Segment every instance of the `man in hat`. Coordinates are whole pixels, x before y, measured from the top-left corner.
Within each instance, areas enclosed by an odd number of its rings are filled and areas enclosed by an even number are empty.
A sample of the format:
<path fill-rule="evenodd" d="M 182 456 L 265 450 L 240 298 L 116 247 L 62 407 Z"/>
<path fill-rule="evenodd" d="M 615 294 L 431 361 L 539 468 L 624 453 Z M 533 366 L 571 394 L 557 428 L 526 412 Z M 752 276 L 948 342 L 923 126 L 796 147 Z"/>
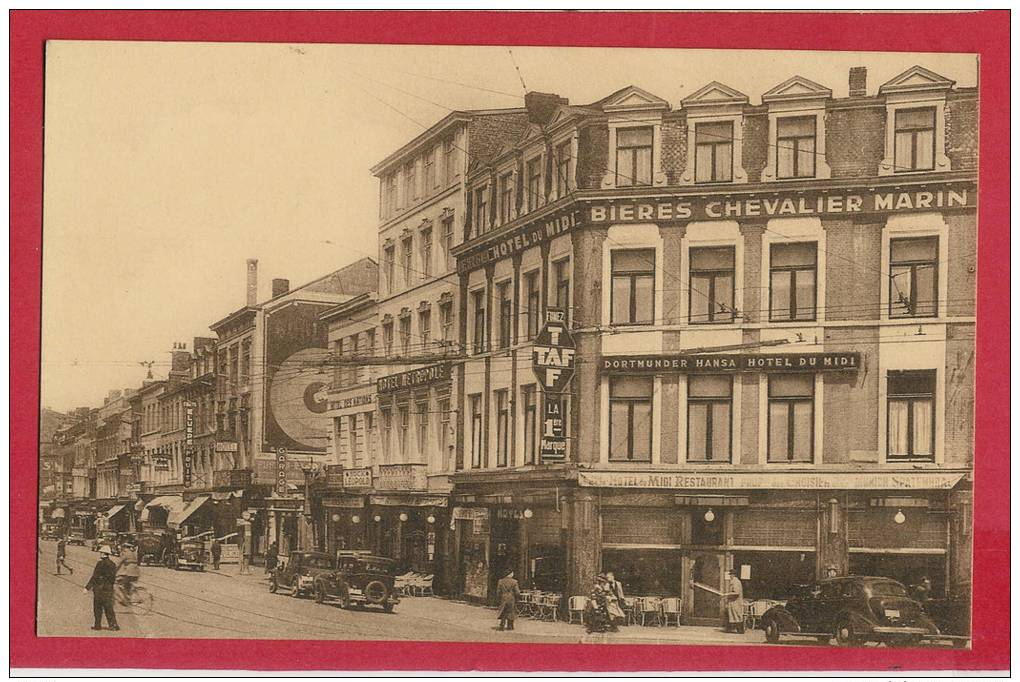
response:
<path fill-rule="evenodd" d="M 214 538 L 211 547 L 211 553 L 213 564 L 213 570 L 219 570 L 222 549 L 221 544 L 218 538 Z"/>
<path fill-rule="evenodd" d="M 498 628 L 500 631 L 507 630 L 513 630 L 516 616 L 516 603 L 521 594 L 518 582 L 514 577 L 514 573 L 511 569 L 497 584 L 497 594 L 499 601 L 499 609 L 498 614 L 499 624 Z"/>
<path fill-rule="evenodd" d="M 66 563 L 66 539 L 62 535 L 57 542 L 56 551 L 56 574 L 60 576 L 62 567 L 68 570 L 69 573 L 73 574 L 73 568 Z"/>
<path fill-rule="evenodd" d="M 722 596 L 725 601 L 726 620 L 725 627 L 725 632 L 736 632 L 743 635 L 745 629 L 744 622 L 744 603 L 741 583 L 732 570 L 727 570 L 725 576 L 725 590 Z"/>
<path fill-rule="evenodd" d="M 84 589 L 93 591 L 93 602 L 94 624 L 91 630 L 102 630 L 102 618 L 105 613 L 109 630 L 119 630 L 114 610 L 113 599 L 114 585 L 117 574 L 117 566 L 110 558 L 112 551 L 109 545 L 103 545 L 100 549 L 100 558 L 95 567 L 92 575 Z"/>
<path fill-rule="evenodd" d="M 837 567 L 833 564 L 827 564 L 825 571 L 825 577 L 830 579 L 838 576 L 838 572 Z"/>

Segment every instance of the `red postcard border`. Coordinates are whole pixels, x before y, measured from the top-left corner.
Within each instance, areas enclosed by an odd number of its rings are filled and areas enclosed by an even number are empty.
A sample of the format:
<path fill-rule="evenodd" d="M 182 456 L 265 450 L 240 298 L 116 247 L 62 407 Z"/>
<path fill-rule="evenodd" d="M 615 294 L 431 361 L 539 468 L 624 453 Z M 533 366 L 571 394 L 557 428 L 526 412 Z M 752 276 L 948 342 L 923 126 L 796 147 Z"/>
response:
<path fill-rule="evenodd" d="M 686 670 L 988 670 L 1008 668 L 1010 627 L 1009 538 L 1009 266 L 1009 11 L 958 13 L 640 13 L 232 11 L 13 11 L 10 15 L 10 283 L 11 401 L 10 660 L 13 667 L 224 669 L 444 670 L 593 671 Z M 47 39 L 258 42 L 526 45 L 962 52 L 980 54 L 981 142 L 978 293 L 973 647 L 971 651 L 638 645 L 408 643 L 312 641 L 301 643 L 301 660 L 293 658 L 294 641 L 261 641 L 254 657 L 249 640 L 120 639 L 98 648 L 94 639 L 35 637 L 34 622 L 35 567 L 41 276 L 43 67 Z"/>

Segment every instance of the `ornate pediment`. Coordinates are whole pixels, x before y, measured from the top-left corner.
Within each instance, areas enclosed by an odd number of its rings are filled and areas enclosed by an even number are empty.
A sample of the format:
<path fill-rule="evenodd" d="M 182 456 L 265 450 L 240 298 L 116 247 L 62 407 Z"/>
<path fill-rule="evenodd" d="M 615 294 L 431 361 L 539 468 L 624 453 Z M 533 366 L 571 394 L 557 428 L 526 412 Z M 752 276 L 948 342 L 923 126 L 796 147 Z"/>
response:
<path fill-rule="evenodd" d="M 955 82 L 919 65 L 915 65 L 884 84 L 879 89 L 879 94 L 926 91 L 937 91 L 948 90 L 954 86 Z"/>
<path fill-rule="evenodd" d="M 602 103 L 602 107 L 605 112 L 658 110 L 669 109 L 669 102 L 636 86 L 631 85 L 615 93 Z"/>
<path fill-rule="evenodd" d="M 684 107 L 711 105 L 740 104 L 747 104 L 749 100 L 747 95 L 731 87 L 717 81 L 713 81 L 685 98 L 681 102 Z"/>
<path fill-rule="evenodd" d="M 832 90 L 801 76 L 794 76 L 774 87 L 762 95 L 762 101 L 766 103 L 778 101 L 801 100 L 831 98 Z"/>

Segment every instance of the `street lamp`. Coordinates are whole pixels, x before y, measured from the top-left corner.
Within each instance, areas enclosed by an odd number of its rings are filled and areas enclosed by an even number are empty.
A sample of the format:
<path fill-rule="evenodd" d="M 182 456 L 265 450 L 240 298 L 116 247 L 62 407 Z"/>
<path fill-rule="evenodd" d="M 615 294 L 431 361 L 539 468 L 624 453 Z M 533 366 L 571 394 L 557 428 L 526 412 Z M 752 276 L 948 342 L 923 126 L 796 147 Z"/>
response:
<path fill-rule="evenodd" d="M 360 517 L 356 514 L 352 515 L 351 519 L 352 523 L 356 524 L 360 523 Z"/>
<path fill-rule="evenodd" d="M 529 508 L 526 508 L 523 513 L 524 518 L 529 519 L 533 517 L 533 510 Z"/>
<path fill-rule="evenodd" d="M 906 518 L 901 509 L 898 509 L 896 514 L 894 515 L 893 519 L 896 524 L 902 524 L 905 522 Z"/>
<path fill-rule="evenodd" d="M 401 522 L 405 522 L 408 520 L 408 516 L 405 512 L 401 512 L 399 515 L 399 519 Z"/>
<path fill-rule="evenodd" d="M 341 518 L 339 514 L 335 513 L 333 513 L 330 518 L 331 518 L 331 521 L 335 523 L 339 522 Z"/>
<path fill-rule="evenodd" d="M 704 515 L 705 522 L 712 523 L 715 519 L 715 514 L 711 508 L 709 508 Z"/>
<path fill-rule="evenodd" d="M 373 520 L 377 523 L 381 522 L 381 517 L 379 514 L 375 514 L 377 515 L 374 515 Z"/>
<path fill-rule="evenodd" d="M 430 514 L 426 519 L 427 523 L 431 525 L 435 523 L 436 519 L 434 515 Z"/>

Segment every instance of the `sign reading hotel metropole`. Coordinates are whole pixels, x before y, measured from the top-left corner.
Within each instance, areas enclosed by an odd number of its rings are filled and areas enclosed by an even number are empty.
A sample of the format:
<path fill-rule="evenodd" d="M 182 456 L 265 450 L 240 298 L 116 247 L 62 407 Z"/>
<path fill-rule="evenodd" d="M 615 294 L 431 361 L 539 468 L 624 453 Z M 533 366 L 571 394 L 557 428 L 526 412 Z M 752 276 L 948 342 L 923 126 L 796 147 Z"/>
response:
<path fill-rule="evenodd" d="M 540 443 L 540 454 L 542 463 L 565 461 L 566 448 L 564 404 L 562 393 L 573 377 L 576 347 L 573 339 L 566 325 L 564 311 L 551 309 L 547 313 L 547 322 L 537 336 L 533 348 L 533 370 L 545 395 L 542 428 Z"/>
<path fill-rule="evenodd" d="M 411 370 L 379 378 L 377 382 L 377 390 L 379 394 L 391 393 L 399 391 L 428 385 L 439 382 L 450 380 L 450 363 L 441 363 L 425 367 Z"/>
<path fill-rule="evenodd" d="M 603 373 L 685 373 L 774 372 L 854 371 L 860 368 L 860 352 L 825 352 L 819 353 L 762 353 L 685 355 L 681 354 L 634 356 L 603 356 L 601 364 Z"/>

